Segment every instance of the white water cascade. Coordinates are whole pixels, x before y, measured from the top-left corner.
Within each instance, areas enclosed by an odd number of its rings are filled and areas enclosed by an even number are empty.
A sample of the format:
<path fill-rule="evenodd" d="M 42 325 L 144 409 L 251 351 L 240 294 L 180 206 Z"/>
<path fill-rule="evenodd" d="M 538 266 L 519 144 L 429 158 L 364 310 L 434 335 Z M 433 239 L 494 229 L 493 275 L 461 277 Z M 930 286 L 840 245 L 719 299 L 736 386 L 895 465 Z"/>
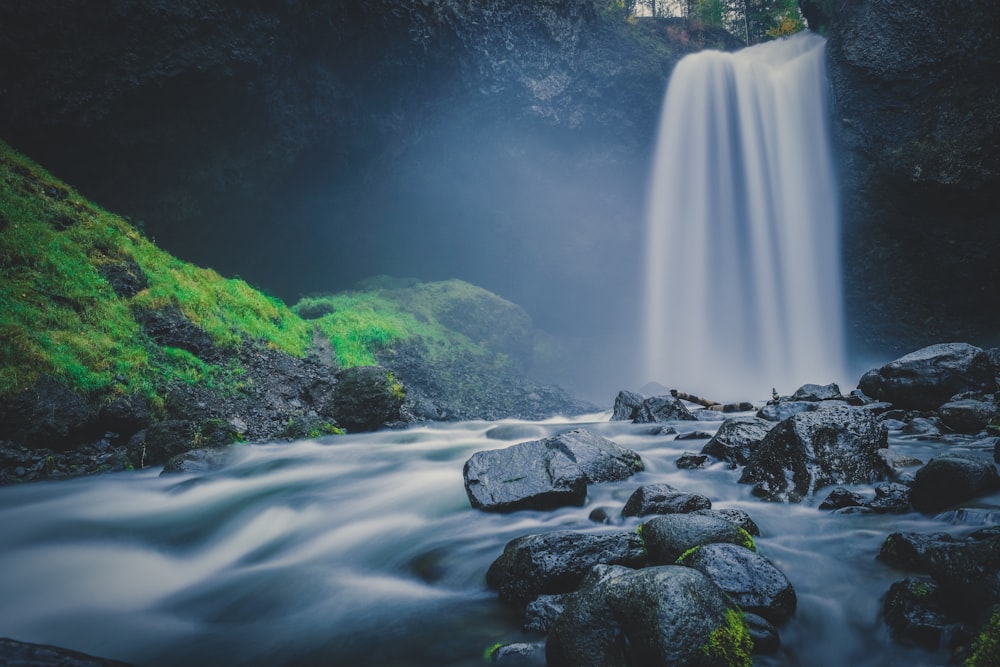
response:
<path fill-rule="evenodd" d="M 842 381 L 845 362 L 839 248 L 839 212 L 827 121 L 828 87 L 825 69 L 825 39 L 810 32 L 732 52 L 705 51 L 684 58 L 675 68 L 665 99 L 650 191 L 647 236 L 644 376 L 676 388 L 722 400 L 756 400 L 769 396 L 772 386 L 787 394 L 802 384 Z"/>

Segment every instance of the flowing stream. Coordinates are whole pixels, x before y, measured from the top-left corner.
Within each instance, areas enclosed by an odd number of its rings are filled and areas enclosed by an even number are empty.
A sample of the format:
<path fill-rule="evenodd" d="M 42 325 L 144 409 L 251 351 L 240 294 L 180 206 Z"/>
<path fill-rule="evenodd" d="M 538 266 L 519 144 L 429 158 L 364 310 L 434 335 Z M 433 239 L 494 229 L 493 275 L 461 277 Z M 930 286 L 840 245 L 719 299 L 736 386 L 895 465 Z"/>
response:
<path fill-rule="evenodd" d="M 705 51 L 685 57 L 674 69 L 665 98 L 650 190 L 647 231 L 644 377 L 722 401 L 754 399 L 774 386 L 784 395 L 807 382 L 844 381 L 844 344 L 839 246 L 839 213 L 827 119 L 828 102 L 824 38 L 808 32 L 731 53 Z"/>
<path fill-rule="evenodd" d="M 891 582 L 902 576 L 874 558 L 887 533 L 897 530 L 968 532 L 996 519 L 1000 493 L 978 503 L 991 512 L 929 518 L 918 515 L 838 515 L 816 510 L 815 503 L 789 505 L 758 502 L 722 463 L 700 470 L 679 470 L 674 462 L 683 451 L 698 451 L 704 442 L 650 434 L 649 426 L 607 421 L 609 413 L 566 421 L 444 424 L 294 443 L 238 447 L 239 459 L 224 469 L 206 474 L 158 476 L 159 469 L 0 488 L 0 636 L 63 646 L 148 667 L 186 665 L 319 665 L 451 667 L 482 665 L 484 648 L 496 643 L 539 639 L 520 631 L 518 614 L 501 604 L 484 583 L 485 571 L 510 539 L 530 533 L 563 529 L 586 531 L 635 530 L 636 518 L 611 527 L 590 522 L 587 515 L 597 506 L 619 508 L 639 484 L 661 482 L 710 497 L 716 508 L 741 507 L 761 526 L 758 549 L 786 573 L 798 593 L 798 612 L 781 630 L 783 645 L 778 655 L 756 658 L 755 665 L 864 666 L 944 663 L 945 657 L 895 645 L 879 618 L 879 601 Z M 582 424 L 640 453 L 648 469 L 624 482 L 591 486 L 587 505 L 546 512 L 524 511 L 501 515 L 472 511 L 463 488 L 462 465 L 474 452 L 550 435 Z M 936 445 L 892 435 L 893 448 L 927 460 Z M 678 431 L 714 431 L 720 422 L 680 422 Z"/>

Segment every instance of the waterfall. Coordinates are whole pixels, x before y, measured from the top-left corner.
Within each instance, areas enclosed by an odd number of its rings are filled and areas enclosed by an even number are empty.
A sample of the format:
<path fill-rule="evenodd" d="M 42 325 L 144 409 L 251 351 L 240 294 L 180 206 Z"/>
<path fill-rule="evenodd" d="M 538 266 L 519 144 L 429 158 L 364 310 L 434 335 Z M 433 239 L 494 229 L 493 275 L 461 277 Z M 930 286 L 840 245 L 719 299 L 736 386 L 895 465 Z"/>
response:
<path fill-rule="evenodd" d="M 722 400 L 757 400 L 769 396 L 772 386 L 787 394 L 802 384 L 843 381 L 844 351 L 839 242 L 839 214 L 827 119 L 828 89 L 825 67 L 825 39 L 809 32 L 729 53 L 706 51 L 685 57 L 675 68 L 665 98 L 651 183 L 647 226 L 644 376 L 675 388 Z"/>

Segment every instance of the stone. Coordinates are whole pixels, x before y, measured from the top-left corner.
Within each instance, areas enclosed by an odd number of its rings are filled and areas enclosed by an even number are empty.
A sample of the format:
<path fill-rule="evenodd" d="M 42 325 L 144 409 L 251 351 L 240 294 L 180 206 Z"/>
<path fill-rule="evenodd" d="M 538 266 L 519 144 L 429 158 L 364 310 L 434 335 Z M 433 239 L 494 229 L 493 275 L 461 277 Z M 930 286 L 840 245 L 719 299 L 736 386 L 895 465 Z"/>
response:
<path fill-rule="evenodd" d="M 847 489 L 843 487 L 839 486 L 832 490 L 826 498 L 822 501 L 818 507 L 821 510 L 836 510 L 848 507 L 861 507 L 866 505 L 866 498 L 861 494 Z"/>
<path fill-rule="evenodd" d="M 721 509 L 714 509 L 698 510 L 691 513 L 696 515 L 716 517 L 727 521 L 745 530 L 752 536 L 761 536 L 761 531 L 748 512 L 738 508 L 723 508 Z"/>
<path fill-rule="evenodd" d="M 991 402 L 968 399 L 963 400 L 951 401 L 944 404 L 938 409 L 942 422 L 951 429 L 963 433 L 977 433 L 985 428 L 990 423 L 996 419 L 998 413 L 997 406 Z"/>
<path fill-rule="evenodd" d="M 672 564 L 687 551 L 693 548 L 713 543 L 730 543 L 753 549 L 753 539 L 747 531 L 727 520 L 713 516 L 689 514 L 672 514 L 658 516 L 646 521 L 641 528 L 642 539 L 648 552 L 649 560 L 651 564 Z"/>
<path fill-rule="evenodd" d="M 798 413 L 816 410 L 819 408 L 819 403 L 812 401 L 791 401 L 783 399 L 777 402 L 772 402 L 767 404 L 757 412 L 757 417 L 771 422 L 780 422 Z"/>
<path fill-rule="evenodd" d="M 776 653 L 780 647 L 780 637 L 775 626 L 764 618 L 755 614 L 745 612 L 744 617 L 748 627 L 751 639 L 753 643 L 753 650 L 754 654 L 760 654 L 764 655 Z"/>
<path fill-rule="evenodd" d="M 878 513 L 904 513 L 910 510 L 910 487 L 904 484 L 889 482 L 875 485 L 875 498 L 867 503 L 867 507 Z"/>
<path fill-rule="evenodd" d="M 707 465 L 709 457 L 704 454 L 697 454 L 689 452 L 686 452 L 676 459 L 675 464 L 679 469 L 697 469 L 705 467 Z"/>
<path fill-rule="evenodd" d="M 711 509 L 711 500 L 702 495 L 683 492 L 667 484 L 650 484 L 639 487 L 630 497 L 621 512 L 622 516 L 642 516 L 650 514 L 685 514 L 698 510 Z"/>
<path fill-rule="evenodd" d="M 247 447 L 222 447 L 202 448 L 189 451 L 171 457 L 165 464 L 160 476 L 175 474 L 202 474 L 219 470 L 228 466 L 244 457 L 249 453 Z"/>
<path fill-rule="evenodd" d="M 917 645 L 929 650 L 936 650 L 946 627 L 955 622 L 943 607 L 940 601 L 939 587 L 932 579 L 908 577 L 892 584 L 882 603 L 881 614 L 896 641 Z"/>
<path fill-rule="evenodd" d="M 671 396 L 654 396 L 644 400 L 640 406 L 633 421 L 637 423 L 656 423 L 672 421 L 695 421 L 696 417 L 688 410 L 680 400 Z"/>
<path fill-rule="evenodd" d="M 405 388 L 401 385 L 392 373 L 379 366 L 360 366 L 339 370 L 336 375 L 337 383 L 332 395 L 329 410 L 339 424 L 349 432 L 364 432 L 373 431 L 404 419 L 401 409 L 406 398 Z"/>
<path fill-rule="evenodd" d="M 968 617 L 1000 602 L 1000 526 L 990 526 L 973 532 L 961 539 L 945 533 L 924 534 L 909 532 L 898 532 L 888 535 L 877 556 L 890 566 L 898 569 L 930 575 L 940 585 L 939 600 L 947 608 Z"/>
<path fill-rule="evenodd" d="M 932 459 L 916 472 L 913 483 L 910 488 L 910 500 L 915 510 L 926 513 L 940 511 L 957 504 L 991 493 L 1000 488 L 1000 477 L 995 464 L 987 459 L 963 453 L 948 453 Z"/>
<path fill-rule="evenodd" d="M 701 571 L 729 595 L 743 611 L 756 614 L 775 624 L 786 622 L 794 614 L 797 604 L 797 596 L 789 580 L 771 561 L 757 553 L 739 545 L 724 543 L 720 544 L 709 544 L 693 549 L 678 559 L 677 563 Z"/>
<path fill-rule="evenodd" d="M 820 410 L 796 414 L 775 426 L 758 446 L 739 479 L 741 483 L 754 483 L 753 495 L 769 500 L 798 502 L 812 495 L 818 489 L 829 484 L 848 484 L 871 483 L 884 477 L 886 472 L 877 450 L 887 447 L 887 430 L 874 414 L 857 407 L 838 406 Z"/>
<path fill-rule="evenodd" d="M 498 591 L 501 600 L 522 606 L 542 594 L 560 594 L 576 590 L 594 565 L 620 565 L 628 567 L 643 567 L 647 560 L 642 538 L 635 532 L 619 532 L 596 535 L 567 531 L 555 531 L 548 533 L 523 536 L 509 542 L 502 553 L 489 567 L 485 578 L 489 587 Z"/>
<path fill-rule="evenodd" d="M 489 661 L 502 667 L 545 667 L 545 646 L 543 642 L 520 642 L 501 645 L 491 652 Z"/>
<path fill-rule="evenodd" d="M 919 410 L 936 410 L 955 395 L 967 391 L 990 393 L 996 389 L 993 366 L 984 350 L 966 343 L 946 343 L 929 346 L 908 354 L 864 375 L 859 382 L 859 388 L 866 394 L 878 400 L 888 401 L 901 408 Z"/>
<path fill-rule="evenodd" d="M 569 598 L 569 594 L 553 594 L 551 595 L 540 595 L 528 603 L 525 609 L 523 628 L 528 631 L 548 633 L 554 623 L 562 613 Z"/>
<path fill-rule="evenodd" d="M 839 386 L 835 383 L 831 383 L 827 385 L 805 384 L 798 389 L 790 396 L 791 401 L 810 401 L 843 400 L 845 398 L 841 393 Z"/>
<path fill-rule="evenodd" d="M 744 416 L 726 419 L 716 433 L 702 449 L 700 453 L 710 455 L 718 459 L 728 462 L 731 466 L 746 465 L 752 453 L 775 424 L 771 421 L 757 417 L 751 417 Z"/>
<path fill-rule="evenodd" d="M 617 395 L 615 399 L 611 421 L 632 421 L 637 415 L 640 407 L 645 397 L 640 394 L 622 389 Z"/>
<path fill-rule="evenodd" d="M 633 451 L 620 447 L 610 440 L 584 429 L 577 429 L 548 438 L 521 443 L 502 449 L 476 452 L 465 464 L 463 472 L 467 494 L 473 507 L 481 510 L 502 512 L 523 509 L 547 509 L 569 505 L 582 505 L 587 497 L 587 483 L 617 481 L 625 479 L 644 468 L 641 458 Z"/>
<path fill-rule="evenodd" d="M 606 667 L 614 665 L 642 665 L 646 667 L 730 666 L 735 665 L 747 667 L 751 664 L 752 641 L 742 614 L 725 594 L 703 574 L 691 568 L 669 565 L 648 568 L 611 577 L 574 596 L 551 630 L 546 642 L 546 655 L 549 667 Z"/>
<path fill-rule="evenodd" d="M 679 441 L 694 440 L 709 440 L 713 435 L 704 431 L 697 430 L 678 434 L 675 440 Z"/>

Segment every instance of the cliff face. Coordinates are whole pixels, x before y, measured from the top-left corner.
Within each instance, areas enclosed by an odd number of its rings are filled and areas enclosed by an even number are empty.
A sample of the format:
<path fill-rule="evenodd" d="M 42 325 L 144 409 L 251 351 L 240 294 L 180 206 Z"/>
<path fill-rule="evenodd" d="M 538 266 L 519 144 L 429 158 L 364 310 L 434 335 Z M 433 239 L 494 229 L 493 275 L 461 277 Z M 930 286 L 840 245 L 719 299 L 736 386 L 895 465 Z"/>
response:
<path fill-rule="evenodd" d="M 1000 332 L 1000 310 L 996 306 L 1000 280 L 1000 112 L 1000 5 L 990 0 L 967 0 L 951 3 L 914 3 L 901 0 L 853 0 L 826 4 L 830 10 L 829 64 L 835 99 L 835 126 L 843 159 L 842 179 L 847 292 L 852 334 L 861 353 L 893 353 L 942 340 L 970 340 L 994 345 Z"/>
<path fill-rule="evenodd" d="M 586 292 L 612 310 L 624 308 L 618 284 L 635 282 L 633 256 L 639 241 L 647 162 L 665 82 L 677 58 L 707 45 L 733 45 L 728 35 L 667 21 L 628 22 L 595 0 L 475 0 L 363 0 L 331 3 L 204 0 L 106 2 L 102 12 L 79 0 L 61 3 L 57 10 L 26 0 L 0 6 L 1 136 L 56 171 L 86 194 L 138 222 L 168 251 L 228 274 L 237 273 L 291 301 L 304 291 L 342 287 L 375 273 L 440 278 L 459 276 L 494 289 L 527 307 L 540 323 L 611 319 L 616 313 L 584 313 L 562 294 Z"/>

